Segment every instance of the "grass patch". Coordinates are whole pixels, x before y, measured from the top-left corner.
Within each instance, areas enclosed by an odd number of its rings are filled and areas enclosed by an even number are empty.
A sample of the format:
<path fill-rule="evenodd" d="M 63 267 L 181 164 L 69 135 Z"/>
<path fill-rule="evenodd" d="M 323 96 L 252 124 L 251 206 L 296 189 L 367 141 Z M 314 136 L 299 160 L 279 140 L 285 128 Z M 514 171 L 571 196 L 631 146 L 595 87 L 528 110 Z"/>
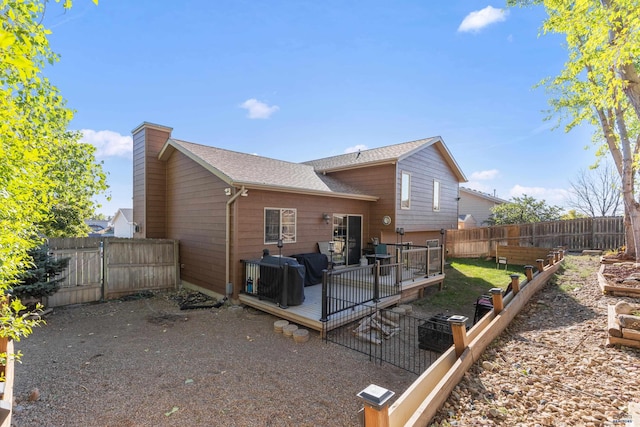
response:
<path fill-rule="evenodd" d="M 443 290 L 415 302 L 416 305 L 433 308 L 454 310 L 464 307 L 473 307 L 479 295 L 488 293 L 491 288 L 498 287 L 505 290 L 511 281 L 510 274 L 519 274 L 521 282 L 525 279 L 523 266 L 517 266 L 509 265 L 505 272 L 504 266 L 498 269 L 494 260 L 459 258 L 450 258 L 445 268 L 445 278 L 443 284 Z"/>

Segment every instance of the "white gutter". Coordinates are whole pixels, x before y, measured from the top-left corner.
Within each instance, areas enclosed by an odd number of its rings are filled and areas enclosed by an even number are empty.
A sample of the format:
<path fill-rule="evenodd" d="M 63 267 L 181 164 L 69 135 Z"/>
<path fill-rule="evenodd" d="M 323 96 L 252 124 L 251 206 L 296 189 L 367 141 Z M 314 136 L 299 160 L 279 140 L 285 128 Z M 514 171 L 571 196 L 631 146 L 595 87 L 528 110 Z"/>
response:
<path fill-rule="evenodd" d="M 230 283 L 230 208 L 237 198 L 243 195 L 247 195 L 247 191 L 243 185 L 240 190 L 233 195 L 227 202 L 226 207 L 226 225 L 225 230 L 226 234 L 225 239 L 226 248 L 225 251 L 226 255 L 225 270 L 226 268 L 225 277 L 225 293 L 229 294 L 228 298 L 233 292 L 233 290 L 229 293 L 229 290 L 227 288 Z"/>

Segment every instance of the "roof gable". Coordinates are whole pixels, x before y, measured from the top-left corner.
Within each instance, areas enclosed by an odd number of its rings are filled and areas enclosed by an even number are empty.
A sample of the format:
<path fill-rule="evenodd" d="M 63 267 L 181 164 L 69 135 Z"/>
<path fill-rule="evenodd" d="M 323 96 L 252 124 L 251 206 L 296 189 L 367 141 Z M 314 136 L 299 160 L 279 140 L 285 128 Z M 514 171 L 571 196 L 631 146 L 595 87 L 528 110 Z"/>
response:
<path fill-rule="evenodd" d="M 466 178 L 440 136 L 429 138 L 397 144 L 340 155 L 305 162 L 303 163 L 314 167 L 317 171 L 325 173 L 344 170 L 367 167 L 384 164 L 395 163 L 411 156 L 422 149 L 433 146 L 439 151 L 459 182 L 467 182 Z"/>
<path fill-rule="evenodd" d="M 503 204 L 509 202 L 505 200 L 480 191 L 464 187 L 459 188 L 461 194 L 465 194 L 483 199 L 491 202 L 497 204 Z"/>
<path fill-rule="evenodd" d="M 129 223 L 133 222 L 133 209 L 131 208 L 120 208 L 113 217 L 112 222 L 115 222 L 116 218 L 120 215 Z"/>

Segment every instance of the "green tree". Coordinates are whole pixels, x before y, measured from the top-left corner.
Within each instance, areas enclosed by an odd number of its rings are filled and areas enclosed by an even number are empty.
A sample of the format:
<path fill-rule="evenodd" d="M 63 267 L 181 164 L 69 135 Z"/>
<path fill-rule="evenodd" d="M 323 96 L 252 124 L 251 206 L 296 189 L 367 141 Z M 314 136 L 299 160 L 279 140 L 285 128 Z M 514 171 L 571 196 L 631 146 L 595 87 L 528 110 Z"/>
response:
<path fill-rule="evenodd" d="M 12 295 L 24 301 L 27 298 L 39 299 L 45 296 L 51 295 L 58 291 L 60 284 L 65 278 L 60 275 L 69 263 L 70 258 L 61 258 L 57 259 L 50 254 L 48 245 L 45 244 L 30 250 L 28 254 L 32 261 L 32 266 L 18 276 L 18 284 L 13 287 Z"/>
<path fill-rule="evenodd" d="M 640 0 L 507 0 L 508 5 L 543 5 L 548 15 L 542 26 L 544 33 L 556 33 L 565 35 L 569 58 L 559 76 L 543 81 L 551 94 L 550 103 L 554 112 L 562 119 L 568 119 L 566 131 L 582 123 L 589 123 L 597 127 L 596 136 L 603 142 L 598 151 L 599 156 L 609 152 L 620 177 L 627 229 L 627 255 L 640 254 L 640 206 L 636 200 L 635 186 L 640 148 L 639 134 L 640 112 Z"/>
<path fill-rule="evenodd" d="M 539 201 L 527 195 L 520 197 L 513 197 L 510 202 L 498 205 L 492 208 L 492 213 L 488 221 L 490 225 L 518 224 L 559 220 L 562 209 L 557 206 L 550 206 L 543 200 Z"/>
<path fill-rule="evenodd" d="M 41 243 L 40 235 L 47 231 L 56 215 L 55 207 L 64 204 L 76 204 L 82 211 L 93 202 L 86 198 L 105 190 L 105 177 L 100 166 L 95 164 L 92 146 L 79 143 L 77 134 L 66 130 L 73 115 L 58 90 L 43 74 L 43 68 L 59 59 L 50 49 L 47 37 L 51 33 L 41 23 L 47 0 L 0 0 L 0 299 L 6 301 L 5 294 L 8 288 L 15 284 L 19 273 L 30 266 L 28 251 Z M 31 325 L 21 317 L 14 314 L 21 310 L 19 301 L 15 300 L 10 304 L 0 304 L 0 335 L 18 338 L 31 332 Z M 63 0 L 63 8 L 71 8 L 71 1 Z"/>
<path fill-rule="evenodd" d="M 584 214 L 585 213 L 578 212 L 574 209 L 571 209 L 560 217 L 561 220 L 570 220 L 582 218 L 588 218 L 588 215 Z"/>

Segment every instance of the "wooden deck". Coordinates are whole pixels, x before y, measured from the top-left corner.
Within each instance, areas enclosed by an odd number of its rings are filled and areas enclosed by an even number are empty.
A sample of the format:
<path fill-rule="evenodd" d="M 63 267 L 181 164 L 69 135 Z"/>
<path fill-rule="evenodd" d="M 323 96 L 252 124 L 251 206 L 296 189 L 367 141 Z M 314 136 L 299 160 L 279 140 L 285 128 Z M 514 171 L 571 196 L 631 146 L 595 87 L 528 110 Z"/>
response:
<path fill-rule="evenodd" d="M 358 310 L 362 312 L 362 318 L 370 313 L 370 309 L 374 304 L 370 303 L 335 314 L 331 315 L 327 322 L 321 322 L 322 312 L 322 284 L 304 287 L 305 300 L 303 304 L 296 306 L 290 306 L 285 309 L 272 302 L 260 299 L 256 296 L 245 294 L 240 294 L 239 299 L 241 303 L 259 310 L 263 311 L 301 326 L 321 332 L 334 329 L 352 321 L 357 317 Z M 444 274 L 432 276 L 403 282 L 401 294 L 383 298 L 377 303 L 377 308 L 386 308 L 418 297 L 423 288 L 437 284 L 441 284 L 444 278 Z"/>

